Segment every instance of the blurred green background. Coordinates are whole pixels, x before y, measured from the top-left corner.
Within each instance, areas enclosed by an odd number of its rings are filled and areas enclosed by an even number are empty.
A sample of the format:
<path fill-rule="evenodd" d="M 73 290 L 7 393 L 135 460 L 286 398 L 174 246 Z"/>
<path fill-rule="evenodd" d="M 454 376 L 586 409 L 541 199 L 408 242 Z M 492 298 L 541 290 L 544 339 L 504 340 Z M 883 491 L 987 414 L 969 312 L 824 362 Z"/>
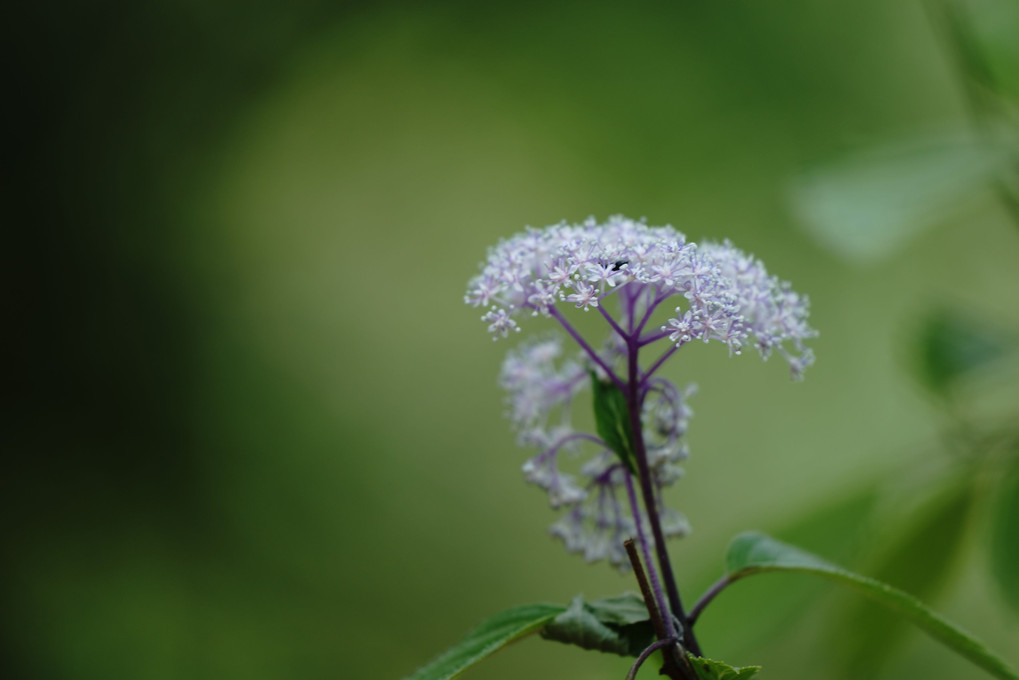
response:
<path fill-rule="evenodd" d="M 789 188 L 804 167 L 859 147 L 967 121 L 966 95 L 920 2 L 653 2 L 480 3 L 180 2 L 25 5 L 7 26 L 12 114 L 2 192 L 13 239 L 5 249 L 11 404 L 4 492 L 3 654 L 17 678 L 403 678 L 481 618 L 513 604 L 609 595 L 636 588 L 631 576 L 570 556 L 544 532 L 554 517 L 539 490 L 526 486 L 495 378 L 508 342 L 493 343 L 461 295 L 489 245 L 525 227 L 620 213 L 676 226 L 693 240 L 730 238 L 812 299 L 818 362 L 801 385 L 789 382 L 784 366 L 701 346 L 685 349 L 667 368 L 672 379 L 699 383 L 686 478 L 670 491 L 670 504 L 686 513 L 695 532 L 671 546 L 686 600 L 719 575 L 726 542 L 737 530 L 764 529 L 868 573 L 888 572 L 1019 666 L 1019 618 L 1005 607 L 987 565 L 986 479 L 958 492 L 943 409 L 913 377 L 913 337 L 932 311 L 948 306 L 1019 334 L 1019 230 L 987 190 L 887 257 L 859 265 L 826 251 L 799 227 Z M 706 653 L 735 664 L 762 663 L 762 678 L 842 678 L 887 637 L 896 641 L 861 678 L 977 678 L 979 671 L 908 628 L 873 639 L 872 611 L 827 584 L 778 575 L 737 585 L 708 610 L 697 627 Z M 621 678 L 630 661 L 531 639 L 502 652 L 465 678 Z M 1008 363 L 967 380 L 959 399 L 972 422 L 996 422 L 1016 413 L 1018 372 Z"/>

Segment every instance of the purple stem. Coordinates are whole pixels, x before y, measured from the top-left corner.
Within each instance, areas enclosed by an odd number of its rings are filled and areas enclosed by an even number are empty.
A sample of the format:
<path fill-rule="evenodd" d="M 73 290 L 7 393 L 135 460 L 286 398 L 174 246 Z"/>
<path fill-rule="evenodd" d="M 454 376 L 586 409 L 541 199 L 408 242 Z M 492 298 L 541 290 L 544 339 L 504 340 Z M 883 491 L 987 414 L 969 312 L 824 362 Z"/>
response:
<path fill-rule="evenodd" d="M 551 446 L 536 457 L 543 460 L 548 456 L 556 452 L 567 443 L 574 440 L 581 439 L 595 443 L 603 447 L 608 448 L 607 444 L 600 438 L 586 433 L 573 433 L 563 437 L 557 441 Z"/>
<path fill-rule="evenodd" d="M 661 356 L 650 368 L 641 379 L 639 385 L 641 388 L 645 387 L 651 377 L 661 366 L 680 346 L 678 345 L 674 345 Z"/>
<path fill-rule="evenodd" d="M 640 323 L 637 328 L 635 335 L 639 336 L 640 332 L 642 332 L 644 327 L 650 319 L 656 308 L 666 299 L 672 295 L 671 291 L 664 294 L 657 295 L 647 308 Z"/>
<path fill-rule="evenodd" d="M 654 539 L 656 552 L 672 613 L 682 621 L 687 619 L 681 600 L 665 543 L 665 539 L 656 503 L 643 435 L 640 413 L 641 403 L 641 383 L 637 359 L 638 347 L 631 341 L 628 351 L 628 393 L 627 397 L 631 426 L 634 438 L 635 457 L 637 462 L 641 492 Z M 683 632 L 684 647 L 698 656 L 703 655 L 692 631 L 688 626 Z"/>
<path fill-rule="evenodd" d="M 660 582 L 655 564 L 651 557 L 649 546 L 643 529 L 637 497 L 630 474 L 624 475 L 626 488 L 629 498 L 637 532 L 637 536 L 643 555 L 654 595 L 666 629 L 666 635 L 670 638 L 675 636 L 674 623 Z"/>
<path fill-rule="evenodd" d="M 576 384 L 588 378 L 587 373 L 581 372 L 574 377 L 558 385 L 558 389 L 564 390 L 568 393 Z"/>
<path fill-rule="evenodd" d="M 610 287 L 607 292 L 604 292 L 600 294 L 598 299 L 599 303 L 604 300 L 613 295 L 618 293 L 618 294 L 622 295 L 622 290 L 627 285 L 625 284 L 618 286 Z"/>
<path fill-rule="evenodd" d="M 628 335 L 632 336 L 634 334 L 635 320 L 635 309 L 636 301 L 639 297 L 641 290 L 643 290 L 631 282 L 630 284 L 625 284 L 627 288 L 625 311 L 627 319 L 626 319 L 628 331 Z"/>
<path fill-rule="evenodd" d="M 595 477 L 589 485 L 588 487 L 598 484 L 603 485 L 609 483 L 611 475 L 618 469 L 622 469 L 623 468 L 622 464 L 617 463 L 609 466 L 602 472 Z"/>
<path fill-rule="evenodd" d="M 599 367 L 601 367 L 619 388 L 625 391 L 626 386 L 623 382 L 607 364 L 597 354 L 583 338 L 554 306 L 550 306 L 548 310 L 551 316 L 557 320 Z"/>
<path fill-rule="evenodd" d="M 672 331 L 666 330 L 662 330 L 639 338 L 638 345 L 642 347 L 655 342 L 672 334 Z"/>
<path fill-rule="evenodd" d="M 687 617 L 686 622 L 687 627 L 692 627 L 695 623 L 702 612 L 706 607 L 719 593 L 736 580 L 731 574 L 726 574 L 712 585 L 701 597 L 695 604 Z"/>
<path fill-rule="evenodd" d="M 668 638 L 656 641 L 643 650 L 629 670 L 625 680 L 635 680 L 640 667 L 654 652 L 670 644 L 676 644 L 679 640 L 675 637 Z"/>
<path fill-rule="evenodd" d="M 641 284 L 635 281 L 631 281 L 623 285 L 627 292 L 626 297 L 631 305 L 636 301 L 640 294 L 644 289 Z"/>
<path fill-rule="evenodd" d="M 599 304 L 598 306 L 598 310 L 616 332 L 625 340 L 629 340 L 630 337 L 615 320 L 604 307 L 603 305 Z"/>

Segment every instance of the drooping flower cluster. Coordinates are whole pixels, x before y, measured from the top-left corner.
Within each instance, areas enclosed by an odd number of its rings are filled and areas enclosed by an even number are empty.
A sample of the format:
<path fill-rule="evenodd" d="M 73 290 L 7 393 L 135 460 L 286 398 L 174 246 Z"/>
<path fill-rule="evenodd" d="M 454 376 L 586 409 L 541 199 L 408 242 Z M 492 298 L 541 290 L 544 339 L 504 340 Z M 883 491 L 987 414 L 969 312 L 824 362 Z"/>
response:
<path fill-rule="evenodd" d="M 807 324 L 808 300 L 767 272 L 761 262 L 726 243 L 693 244 L 671 227 L 654 227 L 619 216 L 601 225 L 591 219 L 579 225 L 560 224 L 541 229 L 528 229 L 491 249 L 479 275 L 470 280 L 465 302 L 487 310 L 482 317 L 496 340 L 518 330 L 521 315 L 554 317 L 580 346 L 576 357 L 566 356 L 560 336 L 546 336 L 528 340 L 507 355 L 500 378 L 520 443 L 540 451 L 522 467 L 526 480 L 546 490 L 551 506 L 564 511 L 550 531 L 572 552 L 580 552 L 590 561 L 606 558 L 618 566 L 627 566 L 622 541 L 636 532 L 646 534 L 651 513 L 663 536 L 683 535 L 690 530 L 683 516 L 664 507 L 661 490 L 681 477 L 679 463 L 688 456 L 685 436 L 691 412 L 686 404 L 693 388 L 682 390 L 654 373 L 678 348 L 694 340 L 722 342 L 736 355 L 750 342 L 765 359 L 776 350 L 787 360 L 796 379 L 814 358 L 803 342 L 817 334 Z M 625 397 L 630 423 L 639 418 L 640 430 L 634 441 L 648 476 L 640 478 L 646 511 L 639 510 L 626 458 L 596 434 L 573 429 L 570 413 L 577 394 L 591 386 L 593 379 L 613 383 Z M 598 311 L 611 328 L 607 341 L 596 345 L 585 340 L 562 314 L 564 307 Z M 667 339 L 672 345 L 650 368 L 638 364 L 639 350 Z M 675 309 L 657 328 L 650 328 L 656 309 Z M 615 316 L 604 305 L 612 295 L 619 300 Z M 585 456 L 569 474 L 569 460 Z"/>
<path fill-rule="evenodd" d="M 596 436 L 572 428 L 571 410 L 575 397 L 591 387 L 592 371 L 581 358 L 565 358 L 561 335 L 528 339 L 507 354 L 499 381 L 507 393 L 508 414 L 518 431 L 518 441 L 523 445 L 536 447 L 540 452 L 523 464 L 524 479 L 546 490 L 551 507 L 564 510 L 563 515 L 549 530 L 572 552 L 582 553 L 589 562 L 607 558 L 614 565 L 625 568 L 628 563 L 622 544 L 636 529 L 625 490 L 627 471 L 614 452 Z M 683 476 L 678 463 L 688 456 L 685 435 L 692 412 L 684 399 L 694 391 L 692 387 L 682 392 L 666 379 L 656 378 L 650 382 L 642 414 L 648 447 L 648 460 L 654 486 L 659 491 Z M 690 530 L 685 517 L 663 507 L 665 536 L 683 536 Z M 584 457 L 577 475 L 563 471 L 564 460 Z"/>

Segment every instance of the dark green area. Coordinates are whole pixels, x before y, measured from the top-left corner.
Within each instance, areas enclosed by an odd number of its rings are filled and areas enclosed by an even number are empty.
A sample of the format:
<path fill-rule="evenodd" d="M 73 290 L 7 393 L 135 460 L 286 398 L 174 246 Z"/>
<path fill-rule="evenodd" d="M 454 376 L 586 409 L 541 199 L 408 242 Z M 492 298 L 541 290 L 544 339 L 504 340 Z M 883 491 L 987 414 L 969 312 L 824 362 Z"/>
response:
<path fill-rule="evenodd" d="M 1001 331 L 993 328 L 986 322 L 958 312 L 942 310 L 932 313 L 925 321 L 918 334 L 916 363 L 920 379 L 934 392 L 942 396 L 948 396 L 951 388 L 970 373 L 984 368 L 1007 353 L 1015 343 L 1006 341 Z"/>
<path fill-rule="evenodd" d="M 1013 455 L 1012 466 L 1003 477 L 993 511 L 991 557 L 992 568 L 1002 595 L 1013 611 L 1019 614 L 1019 528 L 1019 461 L 1019 456 Z"/>

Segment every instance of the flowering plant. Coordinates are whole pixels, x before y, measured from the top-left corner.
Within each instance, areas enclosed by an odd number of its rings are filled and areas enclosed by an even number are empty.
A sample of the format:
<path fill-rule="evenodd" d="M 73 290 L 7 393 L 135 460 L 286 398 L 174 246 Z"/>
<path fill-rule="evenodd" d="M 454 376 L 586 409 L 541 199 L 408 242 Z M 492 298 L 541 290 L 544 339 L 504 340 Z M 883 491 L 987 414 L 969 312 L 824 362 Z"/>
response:
<path fill-rule="evenodd" d="M 662 673 L 675 680 L 752 677 L 757 667 L 738 669 L 704 658 L 693 628 L 698 616 L 720 591 L 736 580 L 755 573 L 784 570 L 807 571 L 857 587 L 909 617 L 924 629 L 1000 678 L 1017 678 L 998 658 L 905 593 L 844 570 L 800 550 L 756 533 L 742 534 L 730 544 L 726 574 L 689 611 L 685 609 L 664 540 L 688 533 L 686 517 L 665 505 L 663 489 L 681 478 L 694 385 L 680 387 L 659 374 L 659 369 L 682 347 L 696 340 L 724 344 L 733 356 L 752 346 L 764 360 L 776 352 L 787 361 L 794 379 L 800 379 L 815 357 L 804 342 L 817 335 L 808 323 L 809 300 L 769 273 L 761 262 L 727 242 L 694 244 L 670 226 L 657 227 L 616 216 L 603 225 L 594 220 L 525 231 L 492 247 L 479 274 L 470 281 L 464 301 L 486 310 L 482 318 L 496 341 L 519 331 L 527 316 L 553 319 L 560 333 L 531 337 L 507 354 L 500 378 L 519 443 L 538 452 L 523 464 L 524 479 L 542 488 L 561 515 L 549 530 L 571 552 L 633 571 L 642 594 L 586 602 L 578 596 L 567 606 L 533 605 L 512 609 L 482 623 L 456 646 L 413 674 L 415 680 L 450 678 L 508 642 L 532 631 L 559 641 L 636 657 L 629 678 L 655 652 L 662 651 Z M 604 320 L 605 337 L 593 343 L 567 317 L 570 308 L 598 314 Z M 580 393 L 591 388 L 594 431 L 572 425 Z M 576 474 L 563 470 L 564 454 L 585 458 Z"/>

